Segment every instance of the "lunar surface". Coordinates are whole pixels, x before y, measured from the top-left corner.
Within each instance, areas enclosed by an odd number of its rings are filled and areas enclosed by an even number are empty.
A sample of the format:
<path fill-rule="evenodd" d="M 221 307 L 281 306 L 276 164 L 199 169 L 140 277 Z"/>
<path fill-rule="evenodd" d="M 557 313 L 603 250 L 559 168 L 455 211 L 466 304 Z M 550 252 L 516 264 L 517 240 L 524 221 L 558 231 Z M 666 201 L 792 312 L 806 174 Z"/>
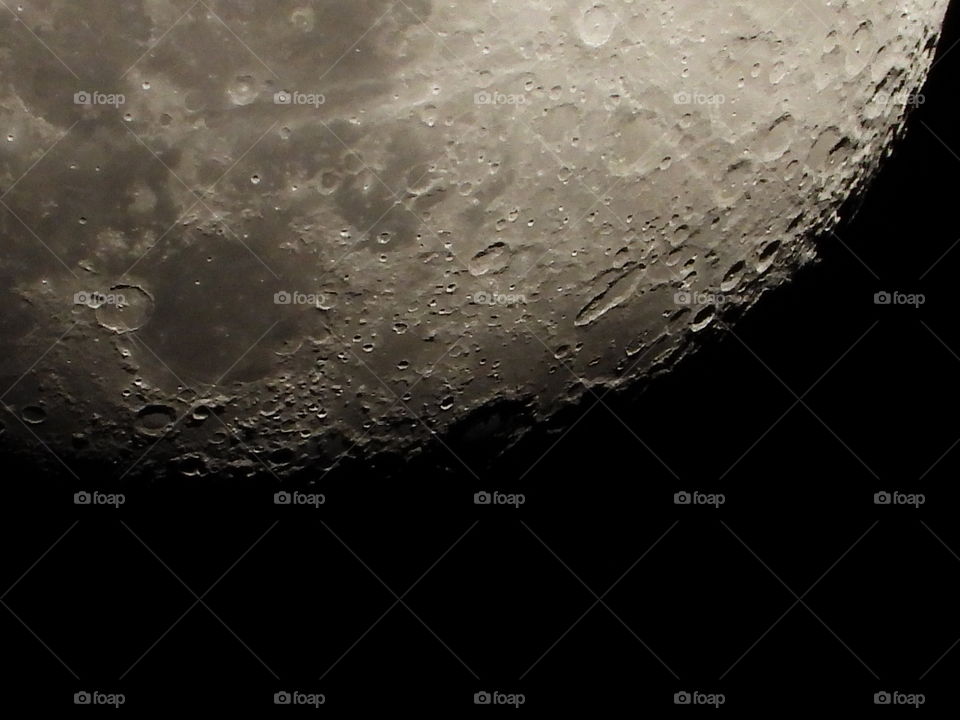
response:
<path fill-rule="evenodd" d="M 648 380 L 675 367 L 728 317 L 740 314 L 816 257 L 849 200 L 863 190 L 898 137 L 931 62 L 947 0 L 398 0 L 8 0 L 0 10 L 0 294 L 0 387 L 4 403 L 0 444 L 60 468 L 96 462 L 129 481 L 170 470 L 189 476 L 320 476 L 341 458 L 411 457 L 456 435 L 503 446 L 585 395 Z"/>

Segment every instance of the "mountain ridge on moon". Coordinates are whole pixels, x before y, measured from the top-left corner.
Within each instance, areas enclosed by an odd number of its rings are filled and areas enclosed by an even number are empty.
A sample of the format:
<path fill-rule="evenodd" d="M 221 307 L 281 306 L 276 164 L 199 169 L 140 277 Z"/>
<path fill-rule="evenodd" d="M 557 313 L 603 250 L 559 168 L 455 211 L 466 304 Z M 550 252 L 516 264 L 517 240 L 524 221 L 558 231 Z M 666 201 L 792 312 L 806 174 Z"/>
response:
<path fill-rule="evenodd" d="M 184 476 L 318 476 L 343 458 L 408 457 L 455 435 L 506 447 L 534 424 L 545 423 L 589 393 L 637 384 L 669 371 L 724 322 L 741 314 L 816 258 L 818 237 L 829 243 L 845 206 L 862 193 L 898 138 L 932 61 L 947 0 L 898 0 L 885 3 L 786 2 L 536 0 L 523 3 L 404 0 L 236 2 L 30 1 L 0 16 L 0 76 L 7 80 L 0 110 L 0 234 L 6 249 L 0 284 L 7 310 L 0 321 L 4 445 L 67 466 L 104 461 L 123 479 L 150 477 L 171 466 Z"/>

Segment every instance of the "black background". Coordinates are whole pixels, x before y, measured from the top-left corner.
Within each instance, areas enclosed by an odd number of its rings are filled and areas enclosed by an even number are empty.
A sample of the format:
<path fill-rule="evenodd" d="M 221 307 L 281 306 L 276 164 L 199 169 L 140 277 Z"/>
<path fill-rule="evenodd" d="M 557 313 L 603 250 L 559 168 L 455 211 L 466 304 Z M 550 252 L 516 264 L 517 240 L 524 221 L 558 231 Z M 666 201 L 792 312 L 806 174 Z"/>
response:
<path fill-rule="evenodd" d="M 124 509 L 76 508 L 54 480 L 9 458 L 5 463 L 0 584 L 6 609 L 0 608 L 3 702 L 69 710 L 75 691 L 123 692 L 128 713 L 159 705 L 273 710 L 274 691 L 324 692 L 326 713 L 349 714 L 367 706 L 470 712 L 478 690 L 525 694 L 525 710 L 580 707 L 669 710 L 676 691 L 722 692 L 728 708 L 874 708 L 872 695 L 880 690 L 925 693 L 927 707 L 956 708 L 960 628 L 960 534 L 958 507 L 960 332 L 956 319 L 960 224 L 956 211 L 960 142 L 956 111 L 960 92 L 960 14 L 954 3 L 928 86 L 907 137 L 884 168 L 853 221 L 821 241 L 821 263 L 804 271 L 675 372 L 644 391 L 590 398 L 555 427 L 489 465 L 465 442 L 453 448 L 477 471 L 478 480 L 442 449 L 389 476 L 348 468 L 326 477 L 316 490 L 328 498 L 323 509 L 275 507 L 272 488 L 169 480 L 146 492 L 130 488 Z M 723 492 L 727 503 L 720 509 L 674 506 L 675 491 Z M 876 506 L 872 495 L 884 489 L 926 495 L 923 508 Z M 474 506 L 474 491 L 523 492 L 521 508 Z M 876 291 L 924 293 L 921 309 L 874 305 Z"/>

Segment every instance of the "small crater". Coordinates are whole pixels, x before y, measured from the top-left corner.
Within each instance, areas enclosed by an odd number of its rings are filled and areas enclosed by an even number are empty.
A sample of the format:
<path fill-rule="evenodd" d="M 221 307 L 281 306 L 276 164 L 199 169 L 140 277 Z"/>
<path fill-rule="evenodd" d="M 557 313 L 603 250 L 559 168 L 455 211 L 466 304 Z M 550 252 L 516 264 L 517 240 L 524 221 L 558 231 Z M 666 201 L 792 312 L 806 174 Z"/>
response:
<path fill-rule="evenodd" d="M 206 474 L 207 470 L 206 461 L 202 456 L 196 455 L 188 455 L 177 459 L 176 465 L 178 472 L 185 477 L 198 477 Z"/>
<path fill-rule="evenodd" d="M 583 42 L 590 47 L 600 47 L 609 41 L 612 36 L 617 24 L 616 16 L 601 4 L 596 4 L 585 11 L 577 21 L 577 30 Z"/>
<path fill-rule="evenodd" d="M 779 240 L 775 240 L 768 243 L 760 253 L 757 268 L 758 273 L 764 273 L 771 267 L 776 260 L 780 244 Z"/>
<path fill-rule="evenodd" d="M 42 407 L 36 406 L 26 406 L 21 413 L 21 418 L 27 423 L 33 425 L 38 425 L 44 423 L 47 417 L 47 413 Z"/>
<path fill-rule="evenodd" d="M 96 311 L 97 320 L 100 325 L 118 334 L 124 334 L 140 329 L 148 322 L 153 312 L 154 302 L 152 297 L 139 286 L 131 285 L 119 285 L 110 289 L 117 299 L 114 303 L 100 305 Z"/>
<path fill-rule="evenodd" d="M 255 80 L 252 76 L 244 75 L 237 78 L 228 88 L 227 93 L 232 103 L 237 106 L 243 106 L 252 104 L 256 100 L 258 93 Z"/>
<path fill-rule="evenodd" d="M 173 408 L 163 405 L 150 405 L 141 409 L 137 415 L 136 426 L 138 431 L 146 435 L 157 436 L 163 435 L 167 428 L 176 421 L 176 413 Z"/>
<path fill-rule="evenodd" d="M 511 259 L 511 254 L 508 246 L 503 242 L 496 242 L 474 256 L 469 263 L 469 269 L 471 274 L 477 277 L 489 274 L 496 274 L 505 270 L 509 264 Z"/>
<path fill-rule="evenodd" d="M 691 325 L 691 329 L 694 333 L 704 329 L 709 326 L 716 316 L 716 309 L 712 304 L 700 310 L 695 316 Z"/>
<path fill-rule="evenodd" d="M 597 320 L 608 312 L 624 303 L 636 292 L 641 276 L 637 271 L 639 266 L 633 265 L 623 274 L 608 285 L 606 289 L 598 294 L 580 310 L 574 322 L 577 327 L 589 325 Z"/>
<path fill-rule="evenodd" d="M 744 261 L 738 261 L 730 268 L 721 282 L 720 289 L 723 292 L 729 292 L 736 288 L 742 280 L 745 267 Z"/>

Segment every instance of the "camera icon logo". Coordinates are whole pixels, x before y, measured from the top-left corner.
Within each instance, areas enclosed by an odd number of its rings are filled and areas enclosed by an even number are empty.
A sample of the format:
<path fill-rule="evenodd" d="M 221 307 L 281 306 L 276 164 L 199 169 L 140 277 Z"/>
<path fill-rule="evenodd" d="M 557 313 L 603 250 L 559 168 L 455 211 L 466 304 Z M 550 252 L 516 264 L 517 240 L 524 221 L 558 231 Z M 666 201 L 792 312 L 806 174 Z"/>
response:
<path fill-rule="evenodd" d="M 487 705 L 492 703 L 492 697 L 490 693 L 485 691 L 481 691 L 474 694 L 474 705 Z"/>
<path fill-rule="evenodd" d="M 274 94 L 274 103 L 278 105 L 291 105 L 293 101 L 293 94 L 285 91 L 279 91 Z"/>
<path fill-rule="evenodd" d="M 85 691 L 81 691 L 74 694 L 73 699 L 73 703 L 76 705 L 87 705 L 91 704 L 92 698 L 91 694 Z"/>
<path fill-rule="evenodd" d="M 90 493 L 86 491 L 81 491 L 74 494 L 74 504 L 79 505 L 89 505 L 92 501 L 92 497 Z"/>
<path fill-rule="evenodd" d="M 81 91 L 74 94 L 74 103 L 78 105 L 83 105 L 88 106 L 92 105 L 92 96 L 89 92 Z"/>
<path fill-rule="evenodd" d="M 492 501 L 492 497 L 490 493 L 485 491 L 481 491 L 474 495 L 474 504 L 479 505 L 489 505 Z"/>
<path fill-rule="evenodd" d="M 674 300 L 675 304 L 680 305 L 691 305 L 693 298 L 691 292 L 677 292 L 674 296 Z"/>
<path fill-rule="evenodd" d="M 274 295 L 274 303 L 278 305 L 288 305 L 292 304 L 293 300 L 293 296 L 289 293 L 285 291 L 281 291 Z"/>
<path fill-rule="evenodd" d="M 884 291 L 880 291 L 882 292 L 877 292 L 874 296 L 874 305 L 890 305 L 893 299 L 891 293 Z"/>
<path fill-rule="evenodd" d="M 674 494 L 674 504 L 679 505 L 689 505 L 692 501 L 692 497 L 690 493 L 686 491 L 681 491 Z"/>
<path fill-rule="evenodd" d="M 675 104 L 687 105 L 692 103 L 692 94 L 685 92 L 681 92 L 674 95 L 674 100 Z"/>
<path fill-rule="evenodd" d="M 488 105 L 493 104 L 493 95 L 488 92 L 477 92 L 474 97 L 474 101 L 476 105 Z"/>
<path fill-rule="evenodd" d="M 890 693 L 885 691 L 881 691 L 874 694 L 874 704 L 879 705 L 887 705 L 892 703 L 892 697 Z"/>
<path fill-rule="evenodd" d="M 692 697 L 690 693 L 686 691 L 681 691 L 674 694 L 674 705 L 689 705 L 692 701 Z"/>
<path fill-rule="evenodd" d="M 290 693 L 285 691 L 281 691 L 274 694 L 273 699 L 275 705 L 288 705 L 292 703 L 292 697 Z"/>
<path fill-rule="evenodd" d="M 879 505 L 889 505 L 892 501 L 892 497 L 890 493 L 885 491 L 881 491 L 874 494 L 874 504 Z"/>
<path fill-rule="evenodd" d="M 289 492 L 285 491 L 281 491 L 274 494 L 274 504 L 279 505 L 287 505 L 291 504 L 292 500 L 292 496 Z"/>

